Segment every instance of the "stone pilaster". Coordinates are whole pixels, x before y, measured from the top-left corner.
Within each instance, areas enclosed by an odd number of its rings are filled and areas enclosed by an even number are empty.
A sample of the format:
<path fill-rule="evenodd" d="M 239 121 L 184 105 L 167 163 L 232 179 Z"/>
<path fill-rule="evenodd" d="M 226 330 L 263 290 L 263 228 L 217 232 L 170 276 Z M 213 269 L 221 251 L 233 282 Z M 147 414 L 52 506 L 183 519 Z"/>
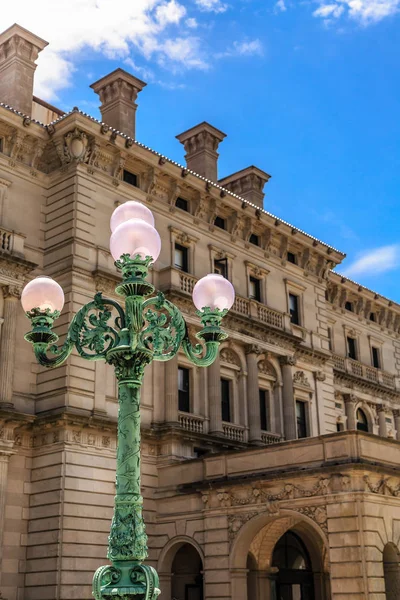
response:
<path fill-rule="evenodd" d="M 315 382 L 316 400 L 317 409 L 318 427 L 318 434 L 322 435 L 326 433 L 325 428 L 325 424 L 324 397 L 323 383 L 327 377 L 323 371 L 318 371 L 314 373 Z"/>
<path fill-rule="evenodd" d="M 214 362 L 208 369 L 208 390 L 209 404 L 210 426 L 210 433 L 222 433 L 222 417 L 221 394 L 220 364 L 219 354 Z"/>
<path fill-rule="evenodd" d="M 377 408 L 378 414 L 379 434 L 379 436 L 383 437 L 387 437 L 387 431 L 386 414 L 386 410 L 384 406 L 382 406 Z"/>
<path fill-rule="evenodd" d="M 288 440 L 297 439 L 296 412 L 293 385 L 293 378 L 292 367 L 296 365 L 296 358 L 292 356 L 288 356 L 281 359 L 283 387 L 282 394 L 284 429 L 285 439 Z"/>
<path fill-rule="evenodd" d="M 0 407 L 12 407 L 13 382 L 15 347 L 15 342 L 18 302 L 20 297 L 20 289 L 16 286 L 7 286 L 3 287 L 4 307 L 4 322 L 2 328 L 2 333 L 0 343 Z"/>
<path fill-rule="evenodd" d="M 394 422 L 394 423 L 396 431 L 396 438 L 399 442 L 400 440 L 400 410 L 395 410 L 394 412 L 393 410 Z"/>
<path fill-rule="evenodd" d="M 253 443 L 261 443 L 260 403 L 259 398 L 258 365 L 257 358 L 260 353 L 260 349 L 256 345 L 251 345 L 246 348 L 247 372 L 247 396 L 248 404 L 249 426 L 249 441 Z"/>
<path fill-rule="evenodd" d="M 356 411 L 357 397 L 352 394 L 344 394 L 345 407 L 345 411 L 347 419 L 347 430 L 354 430 L 357 428 L 356 423 Z"/>
<path fill-rule="evenodd" d="M 178 362 L 177 355 L 165 363 L 165 421 L 169 423 L 176 423 L 178 420 Z"/>
<path fill-rule="evenodd" d="M 8 422 L 0 421 L 0 584 L 1 586 L 3 549 L 3 538 L 5 518 L 6 499 L 7 489 L 8 475 L 9 457 L 13 454 L 14 436 L 14 426 L 9 427 L 7 423 Z"/>

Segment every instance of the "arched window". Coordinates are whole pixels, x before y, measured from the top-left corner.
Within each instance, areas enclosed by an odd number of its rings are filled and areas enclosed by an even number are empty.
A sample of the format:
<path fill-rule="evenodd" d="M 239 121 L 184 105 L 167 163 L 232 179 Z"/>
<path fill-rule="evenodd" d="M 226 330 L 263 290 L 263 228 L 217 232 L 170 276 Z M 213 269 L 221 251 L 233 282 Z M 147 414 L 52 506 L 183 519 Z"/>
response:
<path fill-rule="evenodd" d="M 362 409 L 357 409 L 356 417 L 357 419 L 357 430 L 368 432 L 369 430 L 368 421 L 366 415 Z"/>
<path fill-rule="evenodd" d="M 388 600 L 395 600 L 398 598 L 398 594 L 400 587 L 400 568 L 399 553 L 395 545 L 389 542 L 385 547 L 383 553 L 383 558 L 384 574 L 386 598 Z"/>
<path fill-rule="evenodd" d="M 281 537 L 274 549 L 272 561 L 272 566 L 281 569 L 300 570 L 311 571 L 311 561 L 307 550 L 304 544 L 297 534 L 291 531 L 289 531 Z"/>
<path fill-rule="evenodd" d="M 272 560 L 272 566 L 278 569 L 277 577 L 275 583 L 275 597 L 285 599 L 300 599 L 315 600 L 312 567 L 310 557 L 305 545 L 298 535 L 291 531 L 287 531 L 280 539 L 277 543 L 274 550 Z"/>

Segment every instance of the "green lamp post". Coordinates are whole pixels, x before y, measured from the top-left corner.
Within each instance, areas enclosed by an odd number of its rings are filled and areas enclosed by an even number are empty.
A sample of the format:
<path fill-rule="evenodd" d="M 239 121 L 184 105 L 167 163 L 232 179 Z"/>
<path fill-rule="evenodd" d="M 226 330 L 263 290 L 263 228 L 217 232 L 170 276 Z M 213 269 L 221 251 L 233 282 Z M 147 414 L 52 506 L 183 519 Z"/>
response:
<path fill-rule="evenodd" d="M 157 573 L 153 567 L 143 564 L 148 555 L 147 540 L 143 518 L 140 476 L 140 393 L 145 367 L 154 360 L 166 361 L 174 357 L 181 346 L 191 362 L 198 366 L 210 366 L 217 356 L 219 344 L 228 336 L 220 327 L 222 319 L 234 302 L 234 289 L 230 282 L 219 275 L 211 274 L 199 280 L 193 289 L 193 298 L 202 326 L 194 346 L 190 341 L 185 321 L 179 309 L 159 292 L 154 295 L 155 289 L 146 279 L 149 267 L 159 256 L 161 244 L 151 211 L 141 203 L 130 201 L 119 206 L 112 215 L 110 249 L 122 279 L 115 292 L 124 298 L 124 306 L 97 293 L 92 301 L 83 306 L 72 319 L 65 341 L 61 346 L 57 345 L 58 337 L 52 328 L 64 305 L 64 293 L 58 283 L 47 277 L 38 277 L 27 284 L 22 293 L 22 304 L 33 328 L 24 338 L 32 343 L 37 362 L 46 367 L 57 367 L 65 361 L 75 347 L 80 355 L 87 360 L 103 360 L 114 366 L 118 385 L 119 412 L 115 502 L 107 555 L 112 564 L 101 567 L 96 571 L 93 581 L 93 595 L 96 600 L 156 600 L 160 592 Z"/>

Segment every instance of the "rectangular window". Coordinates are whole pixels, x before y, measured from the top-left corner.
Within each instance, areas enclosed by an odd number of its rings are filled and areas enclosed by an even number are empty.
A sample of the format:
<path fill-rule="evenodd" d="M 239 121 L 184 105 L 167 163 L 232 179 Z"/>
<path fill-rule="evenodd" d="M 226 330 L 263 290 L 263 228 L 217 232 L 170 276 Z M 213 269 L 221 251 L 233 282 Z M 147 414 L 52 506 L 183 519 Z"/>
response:
<path fill-rule="evenodd" d="M 228 278 L 228 268 L 227 261 L 226 257 L 221 259 L 214 259 L 214 273 L 222 275 L 224 278 Z"/>
<path fill-rule="evenodd" d="M 268 431 L 268 403 L 269 395 L 267 390 L 260 389 L 259 392 L 260 414 L 260 420 L 261 430 Z"/>
<path fill-rule="evenodd" d="M 138 180 L 137 175 L 130 172 L 124 169 L 123 172 L 123 181 L 129 184 L 130 185 L 137 187 L 138 185 Z"/>
<path fill-rule="evenodd" d="M 254 277 L 250 276 L 249 281 L 249 298 L 261 302 L 261 283 L 259 279 Z"/>
<path fill-rule="evenodd" d="M 332 351 L 332 328 L 328 327 L 327 332 L 328 338 L 328 342 L 329 350 Z"/>
<path fill-rule="evenodd" d="M 221 399 L 222 417 L 222 421 L 226 422 L 230 422 L 231 420 L 230 393 L 230 386 L 231 388 L 230 380 L 221 378 Z"/>
<path fill-rule="evenodd" d="M 289 296 L 289 305 L 290 319 L 293 324 L 300 325 L 299 303 L 299 297 L 296 295 L 290 293 Z"/>
<path fill-rule="evenodd" d="M 379 348 L 375 347 L 372 347 L 372 363 L 375 368 L 381 368 L 380 359 L 380 353 Z"/>
<path fill-rule="evenodd" d="M 357 360 L 357 358 L 356 339 L 349 336 L 347 336 L 347 356 L 353 360 Z"/>
<path fill-rule="evenodd" d="M 188 272 L 188 248 L 176 243 L 174 253 L 174 264 L 175 268 L 179 269 L 185 272 Z"/>
<path fill-rule="evenodd" d="M 190 412 L 190 373 L 188 368 L 178 367 L 178 405 L 179 411 L 186 412 Z"/>
<path fill-rule="evenodd" d="M 307 434 L 306 411 L 306 403 L 301 401 L 296 400 L 296 411 L 297 431 L 297 435 L 298 439 L 307 437 L 308 433 Z"/>
<path fill-rule="evenodd" d="M 189 208 L 188 202 L 186 199 L 179 197 L 176 199 L 175 206 L 178 208 L 187 212 L 188 212 Z"/>
<path fill-rule="evenodd" d="M 249 241 L 250 243 L 255 245 L 258 246 L 260 245 L 260 240 L 259 236 L 253 233 L 252 233 L 249 238 Z"/>
<path fill-rule="evenodd" d="M 351 312 L 355 311 L 354 310 L 353 305 L 353 303 L 349 301 L 346 301 L 345 304 L 345 310 L 347 310 Z"/>
<path fill-rule="evenodd" d="M 226 220 L 219 216 L 216 216 L 214 221 L 214 225 L 220 228 L 225 230 L 226 228 Z"/>
<path fill-rule="evenodd" d="M 287 252 L 287 261 L 293 264 L 297 264 L 296 256 L 295 254 L 291 252 Z"/>

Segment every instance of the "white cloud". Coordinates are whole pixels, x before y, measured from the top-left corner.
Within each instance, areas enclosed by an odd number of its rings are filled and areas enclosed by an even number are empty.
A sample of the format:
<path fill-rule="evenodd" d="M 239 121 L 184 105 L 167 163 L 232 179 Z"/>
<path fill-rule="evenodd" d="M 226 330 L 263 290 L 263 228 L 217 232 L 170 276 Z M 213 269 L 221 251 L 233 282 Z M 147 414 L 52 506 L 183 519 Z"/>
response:
<path fill-rule="evenodd" d="M 239 42 L 240 41 L 235 41 L 232 46 L 225 51 L 215 55 L 216 58 L 232 57 L 239 56 L 253 56 L 255 55 L 262 56 L 264 52 L 262 43 L 258 38 L 253 40 L 247 41 L 247 40 Z"/>
<path fill-rule="evenodd" d="M 278 0 L 275 4 L 274 10 L 276 11 L 274 12 L 283 12 L 287 11 L 287 7 L 285 1 L 286 0 Z"/>
<path fill-rule="evenodd" d="M 221 13 L 227 11 L 228 5 L 224 3 L 219 0 L 195 0 L 197 7 L 204 12 L 208 12 Z"/>
<path fill-rule="evenodd" d="M 168 67 L 172 64 L 172 69 L 185 68 L 205 68 L 206 61 L 201 51 L 202 45 L 189 34 L 194 22 L 185 25 L 187 11 L 183 1 L 175 0 L 71 0 L 64 2 L 57 0 L 37 0 L 34 11 L 30 0 L 19 0 L 19 2 L 5 2 L 1 9 L 2 23 L 1 28 L 4 29 L 16 22 L 49 42 L 49 46 L 39 55 L 38 66 L 35 76 L 35 93 L 47 100 L 56 100 L 58 92 L 72 84 L 77 62 L 83 53 L 94 51 L 110 58 L 125 60 L 140 55 L 147 59 Z M 219 0 L 201 0 L 210 3 L 210 10 L 218 11 Z M 175 36 L 179 26 L 179 37 Z"/>
<path fill-rule="evenodd" d="M 159 58 L 159 64 L 165 64 L 165 57 L 176 64 L 181 64 L 189 68 L 207 69 L 209 66 L 201 54 L 201 44 L 199 39 L 191 37 L 192 38 L 182 38 L 180 37 L 175 39 L 167 39 L 160 49 L 161 56 Z"/>
<path fill-rule="evenodd" d="M 395 14 L 400 11 L 400 0 L 336 0 L 330 1 L 318 0 L 320 6 L 313 12 L 313 16 L 321 18 L 329 22 L 342 16 L 346 15 L 350 18 L 357 21 L 363 25 L 368 25 L 379 21 Z"/>
<path fill-rule="evenodd" d="M 187 18 L 185 22 L 186 26 L 192 29 L 194 29 L 198 27 L 198 24 L 196 19 L 194 18 Z"/>
<path fill-rule="evenodd" d="M 397 269 L 400 267 L 400 244 L 394 244 L 370 250 L 360 254 L 358 258 L 343 271 L 342 271 L 345 276 L 352 277 L 356 277 L 360 275 L 379 275 L 383 273 Z"/>

